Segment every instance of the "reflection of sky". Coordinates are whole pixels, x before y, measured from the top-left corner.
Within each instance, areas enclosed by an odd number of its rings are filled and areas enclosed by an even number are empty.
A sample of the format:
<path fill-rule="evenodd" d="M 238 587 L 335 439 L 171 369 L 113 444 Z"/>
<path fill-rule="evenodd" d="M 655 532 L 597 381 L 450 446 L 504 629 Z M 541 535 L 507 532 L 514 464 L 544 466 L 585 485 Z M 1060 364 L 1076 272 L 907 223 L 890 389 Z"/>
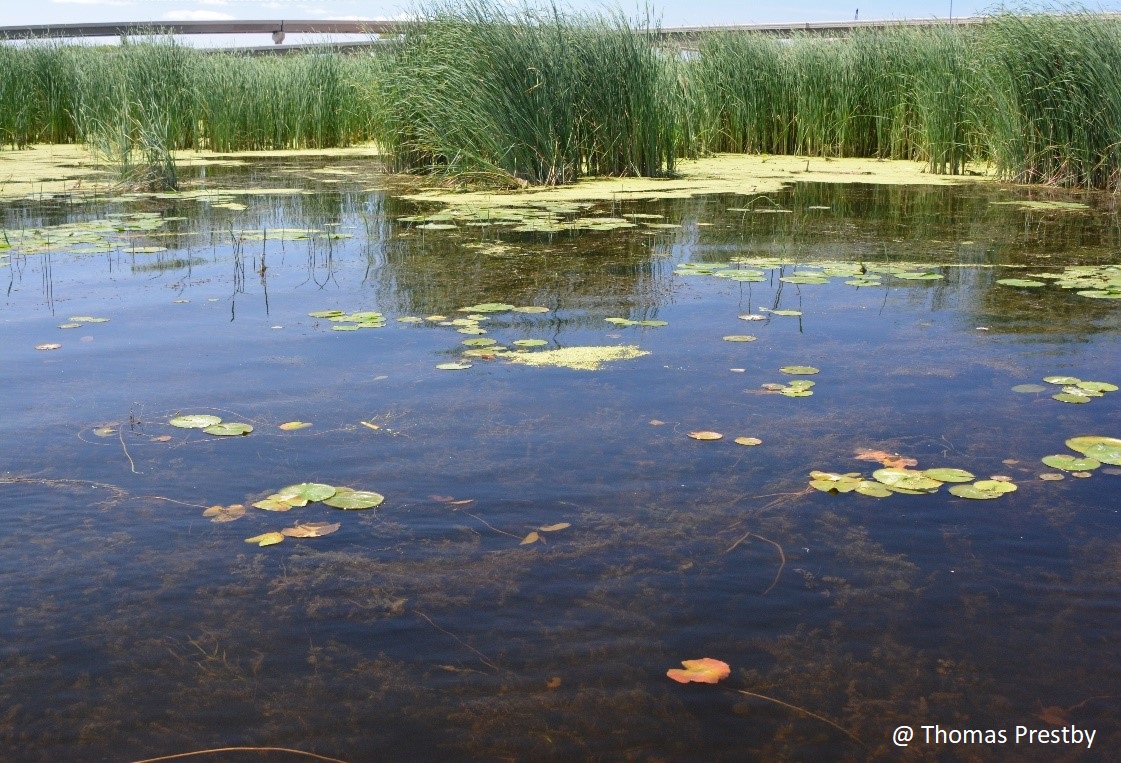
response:
<path fill-rule="evenodd" d="M 4 2 L 4 25 L 61 24 L 81 22 L 249 19 L 383 19 L 405 17 L 412 8 L 425 5 L 406 0 L 209 0 L 51 0 L 44 4 Z M 982 14 L 995 5 L 985 0 L 815 0 L 776 4 L 745 3 L 740 0 L 722 0 L 700 3 L 683 0 L 661 0 L 652 5 L 663 26 L 770 23 L 850 20 L 857 16 L 862 19 L 919 18 L 945 18 L 951 14 L 956 17 Z M 195 38 L 193 44 L 218 45 L 257 45 L 270 43 L 266 36 L 223 36 L 220 41 Z M 584 11 L 595 11 L 612 5 L 598 0 L 572 0 L 558 3 L 563 8 Z M 617 4 L 632 15 L 643 7 L 641 3 L 623 1 Z M 1107 0 L 1099 5 L 1102 10 L 1121 11 L 1121 0 Z M 292 34 L 285 42 L 306 42 L 319 40 L 301 40 Z M 506 0 L 504 4 L 518 6 L 514 0 Z"/>

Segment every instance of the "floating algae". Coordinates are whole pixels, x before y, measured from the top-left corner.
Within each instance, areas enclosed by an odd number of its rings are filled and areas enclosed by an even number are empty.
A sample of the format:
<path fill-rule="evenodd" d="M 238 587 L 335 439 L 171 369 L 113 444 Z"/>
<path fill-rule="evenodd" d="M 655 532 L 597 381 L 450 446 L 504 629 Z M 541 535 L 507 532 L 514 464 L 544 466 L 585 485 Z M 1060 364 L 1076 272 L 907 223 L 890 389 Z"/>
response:
<path fill-rule="evenodd" d="M 633 345 L 621 345 L 619 346 L 579 346 L 567 348 L 506 356 L 513 363 L 538 367 L 548 366 L 569 368 L 579 370 L 599 370 L 602 365 L 607 362 L 637 358 L 651 353 Z"/>

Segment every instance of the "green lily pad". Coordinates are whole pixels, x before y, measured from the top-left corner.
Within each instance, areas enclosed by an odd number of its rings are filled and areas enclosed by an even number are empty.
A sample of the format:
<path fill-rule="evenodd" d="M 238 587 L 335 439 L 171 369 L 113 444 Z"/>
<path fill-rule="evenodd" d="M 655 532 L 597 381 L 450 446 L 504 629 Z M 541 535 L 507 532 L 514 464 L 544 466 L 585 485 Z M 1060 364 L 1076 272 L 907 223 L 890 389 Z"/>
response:
<path fill-rule="evenodd" d="M 1036 393 L 1044 391 L 1048 388 L 1044 386 L 1036 384 L 1020 384 L 1012 387 L 1011 390 L 1018 393 Z"/>
<path fill-rule="evenodd" d="M 327 310 L 323 311 L 310 312 L 308 315 L 315 318 L 325 318 L 340 317 L 346 314 L 342 311 L 338 310 Z"/>
<path fill-rule="evenodd" d="M 324 500 L 323 503 L 334 508 L 346 510 L 362 510 L 378 507 L 384 500 L 384 496 L 375 492 L 355 490 L 341 488 L 336 491 L 334 495 Z"/>
<path fill-rule="evenodd" d="M 548 341 L 539 339 L 522 339 L 520 340 L 516 340 L 512 342 L 513 345 L 523 347 L 536 347 L 548 345 Z"/>
<path fill-rule="evenodd" d="M 650 327 L 662 327 L 668 325 L 668 321 L 656 320 L 642 320 L 637 322 L 638 325 Z"/>
<path fill-rule="evenodd" d="M 181 428 L 196 428 L 201 429 L 221 423 L 221 418 L 213 415 L 195 414 L 189 414 L 180 416 L 170 419 L 168 423 L 173 426 Z"/>
<path fill-rule="evenodd" d="M 943 483 L 962 483 L 969 482 L 975 479 L 975 475 L 965 470 L 956 468 L 935 468 L 922 471 L 925 476 Z"/>
<path fill-rule="evenodd" d="M 415 324 L 416 323 L 423 323 L 423 319 L 418 317 L 412 316 L 404 316 L 396 319 L 398 322 L 405 323 Z"/>
<path fill-rule="evenodd" d="M 218 423 L 205 427 L 203 431 L 209 434 L 219 436 L 241 436 L 246 435 L 253 431 L 253 427 L 248 424 L 236 422 L 230 422 L 226 423 Z"/>
<path fill-rule="evenodd" d="M 482 303 L 475 305 L 459 309 L 464 312 L 483 313 L 488 313 L 507 312 L 515 309 L 515 305 L 504 303 Z"/>
<path fill-rule="evenodd" d="M 781 276 L 779 280 L 786 283 L 797 284 L 825 284 L 829 283 L 829 279 L 823 276 L 803 275 Z"/>
<path fill-rule="evenodd" d="M 498 344 L 497 340 L 486 338 L 474 338 L 470 339 L 462 340 L 461 344 L 473 347 L 486 347 Z"/>
<path fill-rule="evenodd" d="M 820 369 L 810 366 L 801 366 L 793 365 L 791 366 L 785 366 L 780 368 L 779 371 L 785 374 L 792 375 L 812 375 L 820 373 Z"/>
<path fill-rule="evenodd" d="M 469 369 L 473 366 L 469 363 L 455 362 L 450 362 L 446 363 L 437 364 L 436 369 L 441 370 L 464 370 Z"/>
<path fill-rule="evenodd" d="M 875 480 L 890 487 L 908 491 L 931 492 L 935 491 L 942 485 L 941 481 L 928 477 L 922 472 L 889 467 L 877 470 L 872 474 Z"/>
<path fill-rule="evenodd" d="M 1087 454 L 1089 449 L 1101 446 L 1121 452 L 1121 439 L 1103 436 L 1078 436 L 1065 441 L 1066 446 L 1075 451 L 1080 453 Z"/>
<path fill-rule="evenodd" d="M 751 342 L 756 341 L 757 337 L 749 335 L 729 335 L 723 337 L 723 340 L 729 342 Z"/>
<path fill-rule="evenodd" d="M 1111 445 L 1107 443 L 1099 443 L 1085 448 L 1084 454 L 1087 458 L 1111 465 L 1121 465 L 1121 445 Z"/>
<path fill-rule="evenodd" d="M 1061 385 L 1074 385 L 1079 384 L 1082 380 L 1076 377 L 1056 375 L 1057 376 L 1049 376 L 1044 378 L 1043 381 L 1050 384 Z"/>
<path fill-rule="evenodd" d="M 1041 459 L 1044 464 L 1053 468 L 1071 472 L 1078 471 L 1089 471 L 1097 468 L 1101 466 L 1101 462 L 1091 458 L 1087 457 L 1078 458 L 1067 454 L 1058 454 L 1045 457 Z"/>
<path fill-rule="evenodd" d="M 953 485 L 949 488 L 949 492 L 958 497 L 977 500 L 984 500 L 997 498 L 1009 491 L 1000 490 L 981 487 L 982 482 L 971 484 L 959 484 Z M 1009 485 L 1012 483 L 1007 483 L 988 481 L 983 482 L 997 485 Z"/>
<path fill-rule="evenodd" d="M 771 314 L 779 316 L 801 316 L 803 312 L 795 310 L 771 310 Z"/>
<path fill-rule="evenodd" d="M 798 390 L 807 390 L 817 385 L 816 383 L 810 380 L 798 379 L 790 382 L 786 387 L 787 389 Z"/>
<path fill-rule="evenodd" d="M 1119 387 L 1111 383 L 1106 382 L 1088 381 L 1081 381 L 1074 385 L 1086 391 L 1097 392 L 1109 392 L 1118 391 Z"/>
<path fill-rule="evenodd" d="M 521 306 L 512 308 L 514 312 L 530 314 L 549 313 L 550 308 L 539 306 Z"/>
<path fill-rule="evenodd" d="M 857 488 L 861 481 L 859 476 L 848 474 L 842 474 L 814 471 L 810 473 L 811 479 L 810 486 L 819 491 L 844 493 L 851 492 Z"/>
<path fill-rule="evenodd" d="M 781 394 L 788 397 L 805 397 L 812 396 L 813 392 L 807 389 L 791 387 L 785 387 L 777 391 Z"/>
<path fill-rule="evenodd" d="M 893 273 L 894 277 L 905 280 L 940 280 L 944 278 L 944 275 L 926 272 L 901 272 L 899 273 Z"/>
<path fill-rule="evenodd" d="M 1074 394 L 1063 392 L 1051 396 L 1055 399 L 1062 402 L 1074 404 L 1081 404 L 1089 402 L 1091 396 L 1085 395 Z"/>
<path fill-rule="evenodd" d="M 298 497 L 310 502 L 323 501 L 336 493 L 337 489 L 333 486 L 321 483 L 300 483 L 285 487 L 269 498 L 288 496 Z"/>
<path fill-rule="evenodd" d="M 1014 492 L 1018 489 L 1017 485 L 1011 481 L 999 480 L 990 480 L 977 481 L 974 486 L 981 490 L 1002 494 Z"/>
<path fill-rule="evenodd" d="M 1045 282 L 1026 279 L 1010 278 L 1005 279 L 999 279 L 997 283 L 1010 286 L 1032 288 L 1046 286 Z"/>
<path fill-rule="evenodd" d="M 882 498 L 889 497 L 893 491 L 887 486 L 878 482 L 866 480 L 862 480 L 856 485 L 855 492 L 860 494 L 872 497 Z"/>

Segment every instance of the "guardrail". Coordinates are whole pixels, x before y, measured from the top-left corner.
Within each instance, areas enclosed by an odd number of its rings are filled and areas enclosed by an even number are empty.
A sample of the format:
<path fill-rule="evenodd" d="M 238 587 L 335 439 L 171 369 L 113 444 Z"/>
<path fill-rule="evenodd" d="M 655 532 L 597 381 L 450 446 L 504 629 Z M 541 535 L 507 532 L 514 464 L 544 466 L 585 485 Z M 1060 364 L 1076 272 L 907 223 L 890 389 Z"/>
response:
<path fill-rule="evenodd" d="M 218 21 L 119 22 L 22 26 L 0 26 L 0 39 L 63 38 L 140 36 L 165 34 L 180 35 L 269 34 L 275 45 L 222 49 L 259 53 L 286 52 L 322 48 L 322 44 L 282 45 L 286 34 L 333 34 L 370 35 L 370 40 L 338 43 L 333 46 L 350 49 L 377 45 L 376 36 L 394 35 L 406 26 L 407 22 L 383 20 L 356 21 L 346 20 L 224 20 Z M 826 22 L 678 27 L 656 29 L 651 32 L 659 40 L 679 46 L 687 45 L 709 34 L 743 32 L 763 33 L 784 36 L 798 34 L 839 35 L 859 29 L 877 29 L 942 25 L 971 25 L 985 23 L 987 16 L 954 18 L 904 19 Z M 1121 18 L 1121 13 L 1097 13 L 1094 17 Z"/>

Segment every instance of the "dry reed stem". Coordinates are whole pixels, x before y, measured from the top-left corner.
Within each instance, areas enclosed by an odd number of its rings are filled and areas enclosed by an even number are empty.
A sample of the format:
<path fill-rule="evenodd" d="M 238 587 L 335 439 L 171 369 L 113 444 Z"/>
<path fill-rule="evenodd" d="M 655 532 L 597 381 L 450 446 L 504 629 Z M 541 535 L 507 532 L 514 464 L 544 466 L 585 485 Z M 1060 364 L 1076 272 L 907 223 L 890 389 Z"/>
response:
<path fill-rule="evenodd" d="M 234 746 L 193 751 L 162 756 L 133 761 L 133 763 L 156 763 L 160 761 L 167 761 L 202 755 L 208 755 L 231 752 L 280 752 L 299 755 L 330 763 L 348 763 L 339 759 L 325 756 L 310 752 L 288 748 L 260 746 Z"/>
<path fill-rule="evenodd" d="M 849 731 L 833 721 L 825 717 L 805 709 L 778 699 L 745 690 L 737 690 L 739 693 L 771 702 L 807 715 L 823 722 L 835 728 L 861 747 L 867 749 L 863 742 Z"/>

